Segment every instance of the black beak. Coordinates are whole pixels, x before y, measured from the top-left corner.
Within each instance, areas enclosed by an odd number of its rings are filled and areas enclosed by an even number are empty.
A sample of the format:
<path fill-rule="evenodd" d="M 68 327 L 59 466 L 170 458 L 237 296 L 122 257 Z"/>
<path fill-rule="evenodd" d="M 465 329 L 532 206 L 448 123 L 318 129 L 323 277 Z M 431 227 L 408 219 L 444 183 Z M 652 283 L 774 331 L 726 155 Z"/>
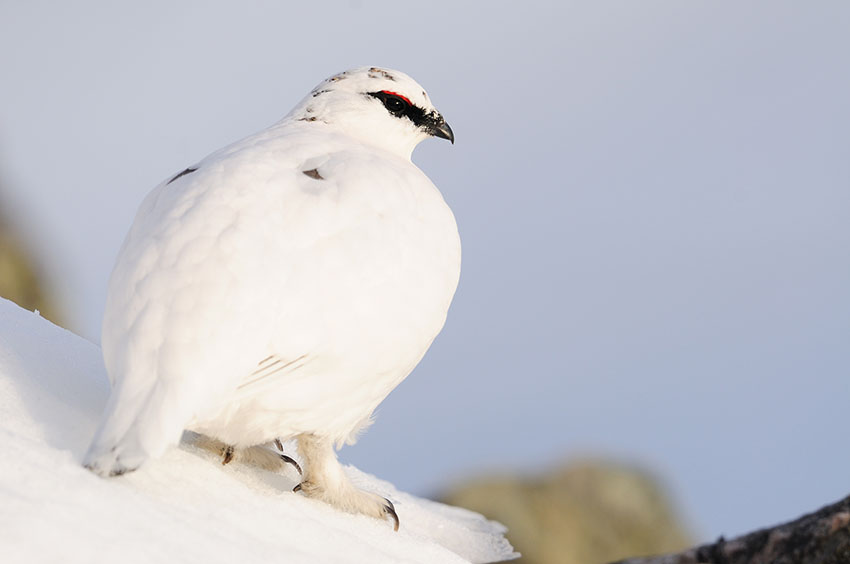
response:
<path fill-rule="evenodd" d="M 426 130 L 430 135 L 449 140 L 453 145 L 454 141 L 454 135 L 451 128 L 440 114 L 435 113 L 428 117 L 426 126 Z"/>

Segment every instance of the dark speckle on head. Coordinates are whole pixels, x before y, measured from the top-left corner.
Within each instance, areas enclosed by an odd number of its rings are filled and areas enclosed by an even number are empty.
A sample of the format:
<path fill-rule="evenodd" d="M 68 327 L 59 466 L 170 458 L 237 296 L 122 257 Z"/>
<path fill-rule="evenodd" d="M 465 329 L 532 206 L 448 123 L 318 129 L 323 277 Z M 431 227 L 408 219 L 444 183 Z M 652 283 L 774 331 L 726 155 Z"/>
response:
<path fill-rule="evenodd" d="M 329 92 L 329 90 L 317 90 L 312 93 L 312 95 L 314 98 L 319 96 L 325 93 Z"/>
<path fill-rule="evenodd" d="M 313 107 L 309 106 L 304 110 L 308 113 L 312 113 L 316 110 Z"/>
<path fill-rule="evenodd" d="M 346 75 L 345 73 L 341 73 L 341 74 L 336 75 L 328 79 L 329 82 L 336 82 L 344 79 L 348 77 Z"/>
<path fill-rule="evenodd" d="M 394 76 L 390 73 L 382 69 L 375 67 L 370 67 L 368 76 L 371 78 L 383 78 L 391 81 L 395 81 Z"/>
<path fill-rule="evenodd" d="M 302 117 L 304 118 L 299 118 L 299 121 L 313 122 L 317 121 L 317 118 L 315 117 Z"/>

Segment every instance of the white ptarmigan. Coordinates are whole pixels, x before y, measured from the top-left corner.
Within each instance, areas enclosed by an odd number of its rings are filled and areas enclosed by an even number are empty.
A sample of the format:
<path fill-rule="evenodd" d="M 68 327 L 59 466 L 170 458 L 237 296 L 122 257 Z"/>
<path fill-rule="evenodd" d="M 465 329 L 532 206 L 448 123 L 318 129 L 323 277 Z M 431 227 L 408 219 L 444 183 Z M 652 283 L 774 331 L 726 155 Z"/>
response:
<path fill-rule="evenodd" d="M 327 78 L 277 124 L 216 152 L 157 186 L 145 199 L 122 246 L 110 280 L 102 332 L 103 357 L 114 390 L 83 464 L 101 476 L 130 472 L 178 442 L 184 429 L 196 431 L 221 446 L 226 461 L 241 450 L 295 438 L 304 468 L 300 491 L 349 512 L 398 519 L 390 501 L 355 488 L 345 475 L 334 451 L 367 425 L 375 408 L 415 367 L 441 329 L 458 282 L 460 267 L 460 243 L 454 216 L 431 180 L 409 160 L 416 145 L 431 135 L 454 141 L 453 132 L 418 83 L 399 71 L 366 66 Z"/>

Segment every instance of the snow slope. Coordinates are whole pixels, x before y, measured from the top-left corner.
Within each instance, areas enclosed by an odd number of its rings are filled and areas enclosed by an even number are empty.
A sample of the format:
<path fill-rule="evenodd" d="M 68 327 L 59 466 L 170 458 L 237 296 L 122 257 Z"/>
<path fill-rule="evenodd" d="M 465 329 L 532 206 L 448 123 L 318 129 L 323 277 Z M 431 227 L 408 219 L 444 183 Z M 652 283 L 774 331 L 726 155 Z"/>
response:
<path fill-rule="evenodd" d="M 398 491 L 390 484 L 350 467 L 346 468 L 356 483 L 393 500 L 402 524 L 397 534 L 388 523 L 338 512 L 326 505 L 290 492 L 298 481 L 296 473 L 274 474 L 235 463 L 223 467 L 215 457 L 186 444 L 171 450 L 164 457 L 131 474 L 111 479 L 100 479 L 79 466 L 109 392 L 99 347 L 0 297 L 0 512 L 0 548 L 3 562 L 146 562 L 286 562 L 291 563 L 380 562 L 493 562 L 517 556 L 503 535 L 505 528 L 472 512 L 422 499 Z"/>

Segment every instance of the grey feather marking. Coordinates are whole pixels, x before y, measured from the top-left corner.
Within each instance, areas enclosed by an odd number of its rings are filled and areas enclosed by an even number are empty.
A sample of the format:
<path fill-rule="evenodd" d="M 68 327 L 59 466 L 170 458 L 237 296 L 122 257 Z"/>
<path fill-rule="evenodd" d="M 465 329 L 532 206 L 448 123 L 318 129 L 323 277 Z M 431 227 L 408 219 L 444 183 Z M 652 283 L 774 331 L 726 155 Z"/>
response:
<path fill-rule="evenodd" d="M 325 179 L 321 175 L 316 168 L 308 170 L 302 171 L 305 175 L 311 178 L 318 180 L 323 180 Z"/>
<path fill-rule="evenodd" d="M 268 357 L 259 363 L 258 367 L 251 375 L 253 378 L 239 385 L 238 390 L 265 379 L 305 359 L 308 354 L 304 354 L 284 364 L 283 360 L 275 356 Z M 303 363 L 295 366 L 290 370 L 295 370 L 303 366 Z"/>

